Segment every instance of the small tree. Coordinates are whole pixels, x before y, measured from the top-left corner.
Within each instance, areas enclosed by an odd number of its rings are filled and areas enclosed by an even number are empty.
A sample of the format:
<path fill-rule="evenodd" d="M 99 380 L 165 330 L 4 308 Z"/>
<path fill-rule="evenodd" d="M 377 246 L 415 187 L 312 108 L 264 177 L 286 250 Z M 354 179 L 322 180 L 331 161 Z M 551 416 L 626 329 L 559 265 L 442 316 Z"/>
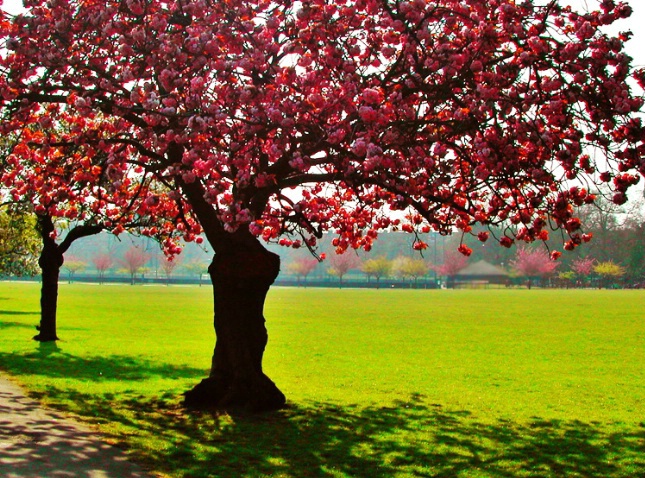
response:
<path fill-rule="evenodd" d="M 99 283 L 104 283 L 105 272 L 113 266 L 115 261 L 112 255 L 104 253 L 100 253 L 93 256 L 91 260 L 94 266 L 98 273 L 99 277 Z"/>
<path fill-rule="evenodd" d="M 393 262 L 384 256 L 379 256 L 379 257 L 368 259 L 363 262 L 361 266 L 362 272 L 366 274 L 369 280 L 371 276 L 375 276 L 377 288 L 380 286 L 380 278 L 387 277 L 391 274 L 393 267 Z"/>
<path fill-rule="evenodd" d="M 161 268 L 163 273 L 166 278 L 166 284 L 169 285 L 171 277 L 177 267 L 181 261 L 178 255 L 171 257 L 165 257 L 161 262 Z"/>
<path fill-rule="evenodd" d="M 306 283 L 307 276 L 317 267 L 318 263 L 316 259 L 309 257 L 305 257 L 303 258 L 299 258 L 293 261 L 287 266 L 287 270 L 291 273 L 297 276 L 298 284 L 299 286 L 302 278 Z"/>
<path fill-rule="evenodd" d="M 446 286 L 451 289 L 454 285 L 454 279 L 456 274 L 460 271 L 465 268 L 468 262 L 468 258 L 464 254 L 452 249 L 446 249 L 444 252 L 444 259 L 442 264 L 434 266 L 434 269 L 438 275 L 446 277 Z"/>
<path fill-rule="evenodd" d="M 68 275 L 68 282 L 71 283 L 74 275 L 78 272 L 85 269 L 87 266 L 86 262 L 74 256 L 70 256 L 64 260 L 63 269 L 67 271 Z"/>
<path fill-rule="evenodd" d="M 429 265 L 422 259 L 402 256 L 395 259 L 393 267 L 396 275 L 404 279 L 410 279 L 414 281 L 415 288 L 417 287 L 419 278 L 427 274 L 429 270 Z"/>
<path fill-rule="evenodd" d="M 531 289 L 533 280 L 553 274 L 559 263 L 554 261 L 547 252 L 546 250 L 539 248 L 532 249 L 521 247 L 517 249 L 515 260 L 511 260 L 511 266 L 519 275 L 527 278 L 527 287 Z"/>
<path fill-rule="evenodd" d="M 199 286 L 202 287 L 202 279 L 204 275 L 208 274 L 208 264 L 199 260 L 195 259 L 181 265 L 182 268 L 192 275 L 197 275 L 199 278 Z"/>
<path fill-rule="evenodd" d="M 603 261 L 595 265 L 593 269 L 595 274 L 599 275 L 599 287 L 608 287 L 613 284 L 625 274 L 626 270 L 623 266 L 617 264 L 612 261 Z"/>
<path fill-rule="evenodd" d="M 343 282 L 343 277 L 351 270 L 360 267 L 361 262 L 359 257 L 355 254 L 351 253 L 346 253 L 342 254 L 332 254 L 330 258 L 330 267 L 327 271 L 330 275 L 338 277 L 339 281 L 339 287 L 342 288 Z"/>
<path fill-rule="evenodd" d="M 594 267 L 596 263 L 595 259 L 587 257 L 577 259 L 572 262 L 571 269 L 575 274 L 579 281 L 581 286 L 584 286 L 586 282 L 594 271 Z"/>
<path fill-rule="evenodd" d="M 135 284 L 135 275 L 142 270 L 145 265 L 150 259 L 150 255 L 138 247 L 132 246 L 125 252 L 123 259 L 117 260 L 127 271 L 130 275 L 131 279 L 131 285 Z"/>

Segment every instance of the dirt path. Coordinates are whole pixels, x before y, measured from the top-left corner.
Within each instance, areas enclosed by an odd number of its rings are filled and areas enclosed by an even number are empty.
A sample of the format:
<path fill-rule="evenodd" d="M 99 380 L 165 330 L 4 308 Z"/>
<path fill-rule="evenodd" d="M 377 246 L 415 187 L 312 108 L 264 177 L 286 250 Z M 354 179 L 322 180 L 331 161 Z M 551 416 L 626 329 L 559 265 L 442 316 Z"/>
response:
<path fill-rule="evenodd" d="M 42 409 L 37 402 L 27 397 L 21 388 L 0 375 L 0 476 L 4 478 L 150 478 L 154 475 L 146 473 L 139 467 L 129 462 L 122 451 L 102 441 L 96 433 L 80 424 L 74 422 L 53 411 Z"/>

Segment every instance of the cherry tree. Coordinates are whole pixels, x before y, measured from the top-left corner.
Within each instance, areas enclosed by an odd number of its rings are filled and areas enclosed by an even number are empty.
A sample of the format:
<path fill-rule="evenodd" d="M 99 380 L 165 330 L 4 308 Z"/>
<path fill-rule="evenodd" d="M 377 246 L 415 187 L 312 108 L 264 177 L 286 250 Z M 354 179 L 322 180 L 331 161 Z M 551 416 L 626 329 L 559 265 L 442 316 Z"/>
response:
<path fill-rule="evenodd" d="M 167 280 L 167 285 L 169 285 L 171 277 L 177 267 L 181 261 L 178 255 L 174 257 L 168 257 L 161 261 L 161 268 Z"/>
<path fill-rule="evenodd" d="M 585 280 L 589 278 L 594 271 L 594 267 L 596 263 L 595 259 L 588 257 L 582 257 L 584 258 L 579 258 L 573 261 L 571 265 L 571 269 L 576 275 L 584 285 Z"/>
<path fill-rule="evenodd" d="M 123 255 L 123 259 L 117 259 L 118 263 L 122 265 L 130 275 L 131 281 L 131 285 L 135 285 L 135 277 L 149 261 L 151 258 L 150 254 L 146 253 L 142 248 L 135 246 L 131 246 Z"/>
<path fill-rule="evenodd" d="M 209 377 L 186 395 L 186 403 L 195 406 L 246 406 L 257 409 L 282 407 L 286 398 L 261 369 L 267 336 L 262 310 L 267 292 L 279 272 L 279 257 L 265 249 L 260 240 L 280 242 L 284 246 L 314 248 L 324 232 L 334 233 L 336 249 L 369 248 L 381 230 L 402 230 L 414 234 L 416 250 L 428 247 L 420 238 L 429 231 L 471 233 L 474 224 L 504 225 L 502 235 L 479 233 L 508 247 L 516 241 L 546 240 L 551 227 L 565 231 L 564 249 L 574 249 L 585 237 L 574 207 L 596 200 L 581 184 L 606 182 L 616 203 L 625 202 L 627 190 L 645 173 L 641 97 L 631 92 L 632 84 L 644 86 L 645 72 L 633 70 L 623 48 L 629 34 L 608 35 L 603 28 L 631 14 L 627 3 L 604 0 L 592 12 L 576 12 L 556 1 L 540 3 L 493 0 L 488 2 L 355 0 L 296 2 L 267 1 L 147 0 L 29 0 L 26 14 L 0 19 L 0 94 L 1 134 L 15 134 L 22 144 L 14 159 L 20 165 L 28 148 L 48 163 L 63 149 L 77 148 L 118 188 L 126 181 L 147 185 L 141 196 L 152 204 L 163 203 L 149 186 L 167 190 L 176 212 L 168 227 L 192 240 L 201 228 L 216 254 L 209 270 L 214 286 L 216 343 Z M 64 139 L 25 134 L 44 128 L 64 114 L 70 127 Z"/>
<path fill-rule="evenodd" d="M 303 258 L 298 258 L 291 262 L 287 267 L 288 271 L 294 274 L 298 277 L 298 284 L 300 284 L 301 277 L 306 281 L 307 276 L 316 268 L 319 263 L 315 258 L 311 257 L 301 257 Z"/>
<path fill-rule="evenodd" d="M 533 279 L 538 278 L 546 277 L 554 273 L 557 267 L 560 263 L 555 261 L 544 248 L 534 248 L 520 247 L 517 250 L 515 259 L 510 262 L 511 267 L 520 275 L 527 278 L 527 287 L 531 289 Z"/>
<path fill-rule="evenodd" d="M 432 267 L 439 276 L 443 276 L 447 278 L 446 284 L 448 288 L 452 288 L 454 282 L 454 278 L 456 274 L 467 266 L 468 262 L 467 255 L 451 249 L 445 249 L 444 254 L 443 263 L 438 265 L 433 265 Z"/>
<path fill-rule="evenodd" d="M 359 268 L 361 265 L 361 259 L 355 254 L 347 252 L 349 253 L 336 254 L 332 253 L 329 262 L 330 267 L 326 270 L 329 274 L 339 278 L 339 286 L 342 288 L 344 276 L 351 270 Z"/>
<path fill-rule="evenodd" d="M 110 254 L 106 253 L 99 253 L 91 257 L 91 261 L 97 271 L 99 275 L 99 282 L 103 283 L 105 276 L 106 271 L 110 269 L 114 265 L 115 261 L 114 257 Z"/>

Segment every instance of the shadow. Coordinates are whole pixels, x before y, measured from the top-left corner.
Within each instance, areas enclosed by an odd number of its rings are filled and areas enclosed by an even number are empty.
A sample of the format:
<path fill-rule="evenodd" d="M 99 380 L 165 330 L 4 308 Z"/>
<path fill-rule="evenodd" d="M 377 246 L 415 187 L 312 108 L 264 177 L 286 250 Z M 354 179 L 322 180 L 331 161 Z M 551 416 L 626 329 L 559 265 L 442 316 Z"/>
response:
<path fill-rule="evenodd" d="M 29 325 L 31 324 L 26 324 L 21 322 L 7 321 L 0 321 L 0 330 L 11 328 L 22 328 L 26 329 L 35 330 L 36 323 Z"/>
<path fill-rule="evenodd" d="M 18 478 L 72 476 L 82 478 L 90 478 L 99 476 L 107 478 L 143 478 L 147 475 L 138 467 L 128 462 L 124 452 L 100 441 L 95 432 L 70 422 L 57 413 L 41 410 L 36 402 L 25 397 L 22 392 L 10 384 L 3 383 L 0 389 L 0 476 L 8 476 Z"/>
<path fill-rule="evenodd" d="M 26 316 L 40 316 L 40 312 L 38 311 L 33 312 L 29 311 L 16 311 L 0 310 L 0 315 L 5 315 Z"/>
<path fill-rule="evenodd" d="M 128 428 L 127 435 L 154 436 L 163 445 L 132 451 L 140 458 L 172 476 L 205 477 L 271 476 L 292 477 L 455 477 L 459 476 L 514 477 L 626 477 L 645 476 L 645 425 L 622 429 L 612 426 L 571 421 L 534 419 L 527 424 L 501 420 L 490 423 L 479 420 L 468 411 L 444 410 L 442 406 L 428 403 L 420 394 L 387 406 L 339 406 L 328 403 L 297 404 L 274 414 L 232 416 L 213 412 L 187 413 L 168 397 L 152 400 L 148 397 L 129 397 L 115 406 L 112 396 L 95 396 L 48 387 L 47 396 L 73 401 L 74 413 L 118 423 Z"/>
<path fill-rule="evenodd" d="M 40 317 L 40 311 L 22 311 L 4 310 L 0 310 L 0 317 L 5 316 L 21 316 Z M 0 320 L 0 330 L 5 329 L 12 327 L 19 328 L 34 329 L 36 322 L 33 324 L 28 324 L 14 321 Z"/>
<path fill-rule="evenodd" d="M 205 371 L 201 369 L 178 365 L 165 364 L 143 358 L 124 355 L 115 355 L 87 357 L 79 357 L 66 353 L 54 342 L 39 342 L 37 350 L 21 354 L 0 352 L 0 362 L 3 370 L 18 375 L 34 375 L 55 378 L 70 378 L 84 381 L 99 382 L 109 380 L 134 381 L 142 381 L 155 378 L 178 379 L 188 378 L 192 379 L 203 378 Z"/>

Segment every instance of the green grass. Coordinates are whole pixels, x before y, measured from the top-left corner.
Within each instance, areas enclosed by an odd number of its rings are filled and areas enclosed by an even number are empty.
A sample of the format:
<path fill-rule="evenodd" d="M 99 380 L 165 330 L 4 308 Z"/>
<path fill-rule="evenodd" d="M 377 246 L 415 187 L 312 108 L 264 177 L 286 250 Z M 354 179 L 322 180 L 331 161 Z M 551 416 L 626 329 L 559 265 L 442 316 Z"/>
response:
<path fill-rule="evenodd" d="M 645 476 L 645 291 L 473 290 L 452 291 L 300 289 L 276 288 L 271 291 L 265 308 L 270 338 L 264 368 L 288 397 L 290 408 L 275 414 L 252 416 L 203 413 L 186 414 L 179 406 L 181 394 L 207 374 L 213 343 L 211 320 L 212 298 L 209 287 L 169 287 L 61 285 L 59 308 L 59 341 L 56 345 L 31 342 L 38 319 L 38 284 L 0 282 L 0 366 L 41 400 L 92 423 L 152 469 L 173 477 L 626 477 Z"/>

